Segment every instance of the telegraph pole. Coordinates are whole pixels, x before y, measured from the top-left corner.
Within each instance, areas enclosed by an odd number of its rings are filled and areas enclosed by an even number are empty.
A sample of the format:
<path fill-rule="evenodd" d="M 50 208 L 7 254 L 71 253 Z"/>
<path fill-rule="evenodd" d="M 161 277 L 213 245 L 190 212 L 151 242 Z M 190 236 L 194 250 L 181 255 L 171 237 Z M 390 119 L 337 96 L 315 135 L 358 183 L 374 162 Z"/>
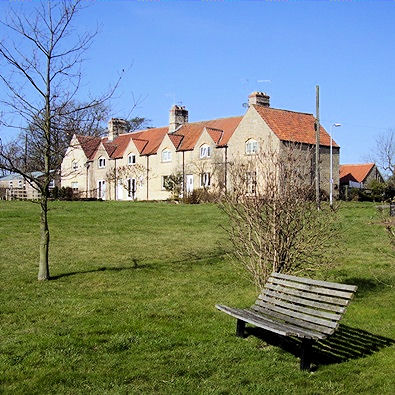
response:
<path fill-rule="evenodd" d="M 315 125 L 316 137 L 316 143 L 315 166 L 315 171 L 316 193 L 316 199 L 317 209 L 320 210 L 320 171 L 319 167 L 320 157 L 320 130 L 319 107 L 319 85 L 316 85 L 316 121 Z"/>

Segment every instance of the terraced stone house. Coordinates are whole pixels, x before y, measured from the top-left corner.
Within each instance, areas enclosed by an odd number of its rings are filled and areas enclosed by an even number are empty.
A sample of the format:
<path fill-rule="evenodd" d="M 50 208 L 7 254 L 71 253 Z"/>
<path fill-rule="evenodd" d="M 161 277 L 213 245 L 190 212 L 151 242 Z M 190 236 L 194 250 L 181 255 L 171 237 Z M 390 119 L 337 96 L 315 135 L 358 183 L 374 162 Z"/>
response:
<path fill-rule="evenodd" d="M 83 197 L 87 197 L 116 200 L 166 200 L 172 195 L 166 188 L 168 177 L 173 174 L 179 174 L 182 181 L 181 194 L 187 194 L 198 188 L 212 189 L 229 187 L 228 166 L 241 158 L 256 155 L 258 151 L 268 149 L 268 143 L 277 150 L 284 149 L 290 141 L 310 147 L 315 146 L 315 117 L 311 114 L 279 109 L 271 108 L 269 96 L 262 92 L 253 92 L 249 97 L 248 108 L 244 115 L 190 123 L 188 111 L 185 107 L 175 105 L 170 109 L 169 125 L 161 127 L 126 133 L 126 121 L 119 119 L 110 119 L 108 126 L 108 135 L 102 138 L 74 135 L 62 163 L 61 174 L 61 187 L 71 187 Z M 330 137 L 321 125 L 320 131 L 321 175 L 322 188 L 329 190 L 329 153 Z M 333 141 L 333 168 L 335 192 L 339 183 L 339 146 Z M 314 176 L 313 162 L 311 172 Z M 215 171 L 220 167 L 222 171 Z"/>

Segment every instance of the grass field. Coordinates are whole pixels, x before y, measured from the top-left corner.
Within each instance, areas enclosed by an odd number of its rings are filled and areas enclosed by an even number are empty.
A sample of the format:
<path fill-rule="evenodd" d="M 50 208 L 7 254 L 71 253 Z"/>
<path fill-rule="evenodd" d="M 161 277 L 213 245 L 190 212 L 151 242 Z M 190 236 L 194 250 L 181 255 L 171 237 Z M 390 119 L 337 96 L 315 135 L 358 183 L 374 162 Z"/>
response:
<path fill-rule="evenodd" d="M 357 394 L 395 393 L 394 348 L 389 339 L 395 339 L 394 288 L 394 263 L 385 229 L 379 224 L 374 204 L 346 203 L 340 210 L 341 236 L 331 252 L 336 266 L 315 277 L 358 285 L 359 289 L 345 316 L 338 338 L 331 343 L 319 345 L 317 355 L 318 369 L 313 373 L 299 371 L 297 356 L 262 340 L 260 331 L 244 340 L 234 336 L 235 320 L 215 309 L 215 302 L 244 308 L 252 304 L 256 296 L 255 289 L 226 256 L 229 246 L 221 226 L 225 219 L 214 205 L 184 205 L 108 202 L 51 202 L 50 220 L 51 232 L 51 282 L 36 282 L 38 254 L 38 205 L 26 202 L 0 202 L 1 327 L 0 362 L 1 393 L 11 394 L 57 394 L 194 393 Z"/>

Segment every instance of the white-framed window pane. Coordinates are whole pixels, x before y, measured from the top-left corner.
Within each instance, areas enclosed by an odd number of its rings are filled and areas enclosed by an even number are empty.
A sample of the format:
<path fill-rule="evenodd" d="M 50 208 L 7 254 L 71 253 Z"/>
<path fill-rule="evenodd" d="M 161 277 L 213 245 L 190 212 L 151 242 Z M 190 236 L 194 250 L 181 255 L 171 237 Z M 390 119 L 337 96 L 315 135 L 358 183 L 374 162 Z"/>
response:
<path fill-rule="evenodd" d="M 258 142 L 255 140 L 251 139 L 247 141 L 245 146 L 246 154 L 254 154 L 258 152 Z"/>
<path fill-rule="evenodd" d="M 162 176 L 162 190 L 166 190 L 168 183 L 169 176 Z"/>
<path fill-rule="evenodd" d="M 200 147 L 200 158 L 206 158 L 210 157 L 210 146 L 209 146 L 206 144 L 205 144 Z"/>
<path fill-rule="evenodd" d="M 71 185 L 72 189 L 76 191 L 77 191 L 79 187 L 78 182 L 72 182 Z"/>
<path fill-rule="evenodd" d="M 98 163 L 99 168 L 104 168 L 106 164 L 105 158 L 99 158 Z"/>
<path fill-rule="evenodd" d="M 163 150 L 162 153 L 162 161 L 165 162 L 170 162 L 171 160 L 171 151 L 169 150 Z"/>
<path fill-rule="evenodd" d="M 131 165 L 135 164 L 136 162 L 136 155 L 134 154 L 129 154 L 128 159 L 128 164 Z"/>
<path fill-rule="evenodd" d="M 201 173 L 200 176 L 200 186 L 202 187 L 206 187 L 210 186 L 211 182 L 211 177 L 210 173 Z"/>

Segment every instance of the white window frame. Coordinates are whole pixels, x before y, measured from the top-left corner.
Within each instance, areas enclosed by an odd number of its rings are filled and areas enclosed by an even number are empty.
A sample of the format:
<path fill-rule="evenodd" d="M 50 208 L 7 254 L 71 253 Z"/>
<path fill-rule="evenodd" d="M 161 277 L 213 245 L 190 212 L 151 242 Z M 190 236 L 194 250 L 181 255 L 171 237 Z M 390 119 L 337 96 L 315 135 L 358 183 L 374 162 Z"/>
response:
<path fill-rule="evenodd" d="M 12 189 L 13 187 L 13 182 L 11 179 L 9 182 L 9 188 Z"/>
<path fill-rule="evenodd" d="M 74 160 L 72 162 L 72 167 L 73 171 L 79 170 L 78 169 L 78 162 Z"/>
<path fill-rule="evenodd" d="M 165 182 L 170 176 L 168 175 L 164 175 L 166 176 L 162 176 L 161 179 L 161 189 L 165 191 L 166 191 Z"/>
<path fill-rule="evenodd" d="M 162 162 L 171 162 L 172 158 L 172 152 L 168 148 L 164 148 L 166 149 L 162 150 L 161 157 Z"/>
<path fill-rule="evenodd" d="M 106 159 L 103 157 L 99 157 L 98 160 L 98 168 L 105 168 L 106 166 Z"/>
<path fill-rule="evenodd" d="M 23 186 L 23 180 L 18 180 L 18 188 L 22 188 Z"/>
<path fill-rule="evenodd" d="M 206 158 L 210 158 L 211 154 L 211 147 L 209 145 L 205 143 L 200 146 L 200 157 L 201 159 Z"/>
<path fill-rule="evenodd" d="M 245 151 L 246 155 L 250 155 L 257 154 L 259 147 L 259 146 L 258 142 L 254 139 L 250 138 L 245 143 Z"/>
<path fill-rule="evenodd" d="M 136 154 L 132 153 L 129 153 L 128 158 L 128 165 L 135 165 L 136 163 Z"/>
<path fill-rule="evenodd" d="M 203 172 L 205 173 L 200 173 L 200 187 L 210 187 L 211 183 L 211 174 L 208 172 Z"/>

